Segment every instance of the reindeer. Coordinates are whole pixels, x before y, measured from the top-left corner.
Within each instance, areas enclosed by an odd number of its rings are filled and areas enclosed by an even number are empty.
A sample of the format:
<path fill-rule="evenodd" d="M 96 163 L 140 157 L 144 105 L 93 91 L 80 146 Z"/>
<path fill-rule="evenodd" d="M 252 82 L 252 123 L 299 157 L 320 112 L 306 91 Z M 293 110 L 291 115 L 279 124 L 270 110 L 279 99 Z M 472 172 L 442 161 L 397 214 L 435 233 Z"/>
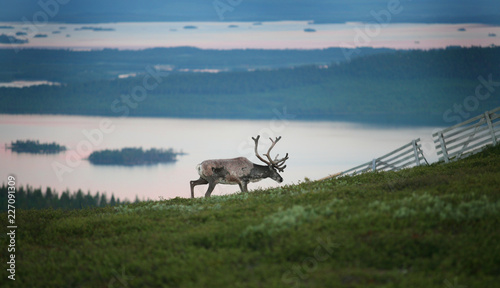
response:
<path fill-rule="evenodd" d="M 255 143 L 255 156 L 267 165 L 259 165 L 253 163 L 245 157 L 240 157 L 232 159 L 225 159 L 207 160 L 196 166 L 196 169 L 201 177 L 197 180 L 190 181 L 191 193 L 191 198 L 194 198 L 194 186 L 208 184 L 209 185 L 204 197 L 209 197 L 217 184 L 238 184 L 240 188 L 241 192 L 248 192 L 247 186 L 249 182 L 257 182 L 266 178 L 270 178 L 280 183 L 284 180 L 277 172 L 283 172 L 286 167 L 285 162 L 288 158 L 288 152 L 284 158 L 278 159 L 278 154 L 273 161 L 269 154 L 281 137 L 277 137 L 274 141 L 270 138 L 272 144 L 268 150 L 267 154 L 263 155 L 267 157 L 267 161 L 258 154 L 258 143 L 260 136 L 259 134 L 256 138 L 252 137 Z"/>

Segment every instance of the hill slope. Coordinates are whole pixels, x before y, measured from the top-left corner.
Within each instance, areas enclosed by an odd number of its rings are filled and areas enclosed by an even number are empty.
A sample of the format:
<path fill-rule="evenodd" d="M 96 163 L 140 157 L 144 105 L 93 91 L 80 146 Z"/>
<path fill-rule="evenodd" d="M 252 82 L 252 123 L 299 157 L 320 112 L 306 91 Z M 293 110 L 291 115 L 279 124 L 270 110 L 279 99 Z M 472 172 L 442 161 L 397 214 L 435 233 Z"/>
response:
<path fill-rule="evenodd" d="M 500 145 L 459 162 L 414 168 L 396 173 L 372 173 L 320 182 L 308 182 L 267 190 L 203 199 L 175 199 L 135 204 L 113 208 L 87 209 L 76 211 L 42 210 L 38 211 L 17 211 L 16 260 L 18 264 L 17 277 L 10 287 L 277 287 L 494 287 L 500 279 L 500 236 L 498 229 L 500 222 Z M 8 239 L 4 235 L 0 244 L 6 248 Z M 2 262 L 8 257 L 6 249 L 2 249 Z M 1 279 L 7 279 L 7 270 L 3 269 Z"/>

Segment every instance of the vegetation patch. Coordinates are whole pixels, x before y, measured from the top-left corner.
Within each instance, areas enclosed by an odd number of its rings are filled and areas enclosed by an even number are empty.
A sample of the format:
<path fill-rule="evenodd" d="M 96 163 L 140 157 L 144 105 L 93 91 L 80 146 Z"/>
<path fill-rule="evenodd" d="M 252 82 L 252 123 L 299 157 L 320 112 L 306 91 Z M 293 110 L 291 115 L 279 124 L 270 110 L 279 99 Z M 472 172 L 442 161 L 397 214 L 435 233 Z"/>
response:
<path fill-rule="evenodd" d="M 262 234 L 271 235 L 278 232 L 289 229 L 297 228 L 303 223 L 312 221 L 319 215 L 310 207 L 303 208 L 305 207 L 297 205 L 285 210 L 281 209 L 277 212 L 265 217 L 261 223 L 257 225 L 251 225 L 246 228 L 243 233 L 243 237 L 253 234 Z"/>

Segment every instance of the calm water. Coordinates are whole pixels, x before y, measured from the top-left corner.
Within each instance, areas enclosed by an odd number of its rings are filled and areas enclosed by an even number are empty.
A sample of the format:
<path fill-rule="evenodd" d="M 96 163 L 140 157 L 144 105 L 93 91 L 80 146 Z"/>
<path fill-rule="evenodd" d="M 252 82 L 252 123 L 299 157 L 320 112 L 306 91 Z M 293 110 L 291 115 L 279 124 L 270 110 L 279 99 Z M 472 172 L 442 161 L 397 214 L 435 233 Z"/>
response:
<path fill-rule="evenodd" d="M 44 188 L 51 187 L 60 192 L 68 188 L 71 192 L 80 189 L 84 191 L 113 193 L 118 197 L 133 200 L 136 195 L 141 199 L 152 199 L 177 197 L 190 197 L 189 181 L 197 179 L 196 165 L 206 159 L 244 156 L 256 163 L 260 161 L 254 156 L 252 136 L 261 135 L 260 147 L 264 154 L 270 142 L 267 138 L 282 135 L 282 139 L 272 152 L 282 155 L 288 152 L 290 156 L 283 177 L 285 181 L 280 185 L 269 179 L 249 185 L 249 189 L 296 183 L 307 177 L 313 180 L 348 169 L 389 152 L 417 137 L 422 137 L 424 152 L 431 162 L 436 158 L 431 143 L 431 134 L 435 127 L 401 129 L 364 127 L 356 124 L 331 122 L 306 122 L 275 119 L 262 121 L 207 120 L 140 118 L 109 118 L 76 116 L 0 115 L 0 182 L 5 183 L 8 175 L 16 175 L 18 184 Z M 189 153 L 179 157 L 176 163 L 141 167 L 97 166 L 91 164 L 85 159 L 92 150 L 116 149 L 125 147 L 171 148 Z M 5 149 L 5 145 L 14 140 L 38 139 L 42 142 L 56 142 L 68 147 L 68 151 L 55 155 L 17 154 Z M 212 195 L 219 195 L 233 193 L 239 190 L 238 186 L 218 185 Z M 207 186 L 198 186 L 195 193 L 197 197 L 203 196 Z"/>
<path fill-rule="evenodd" d="M 420 49 L 441 48 L 452 45 L 459 46 L 481 46 L 500 45 L 500 27 L 481 24 L 449 24 L 379 23 L 372 19 L 372 23 L 312 24 L 307 21 L 282 21 L 257 23 L 249 22 L 148 22 L 85 24 L 74 24 L 52 23 L 33 27 L 21 22 L 0 22 L 0 26 L 9 27 L 0 29 L 0 34 L 7 34 L 29 42 L 22 44 L 0 44 L 0 47 L 41 47 L 83 49 L 115 48 L 124 49 L 141 49 L 155 47 L 169 47 L 190 46 L 208 49 L 320 49 L 330 47 L 340 47 L 353 48 L 362 46 L 373 47 L 383 47 L 399 49 Z M 196 29 L 186 29 L 186 27 L 196 27 Z M 304 32 L 305 29 L 316 32 Z"/>

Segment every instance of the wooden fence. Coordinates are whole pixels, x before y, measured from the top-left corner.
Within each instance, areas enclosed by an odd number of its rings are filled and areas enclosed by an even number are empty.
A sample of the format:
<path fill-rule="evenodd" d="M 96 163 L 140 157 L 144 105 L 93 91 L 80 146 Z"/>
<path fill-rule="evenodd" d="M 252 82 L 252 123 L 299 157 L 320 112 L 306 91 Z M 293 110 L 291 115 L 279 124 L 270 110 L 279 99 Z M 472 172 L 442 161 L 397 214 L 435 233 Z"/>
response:
<path fill-rule="evenodd" d="M 365 163 L 343 172 L 320 179 L 322 180 L 339 176 L 350 175 L 355 175 L 361 173 L 372 171 L 396 171 L 404 168 L 416 166 L 420 166 L 425 160 L 424 156 L 421 150 L 421 144 L 419 144 L 420 138 L 418 138 L 403 146 L 389 153 L 378 158 L 376 158 L 369 162 Z"/>
<path fill-rule="evenodd" d="M 496 145 L 499 142 L 500 134 L 500 113 L 499 115 L 500 107 L 493 110 L 488 111 L 483 114 L 458 124 L 432 134 L 439 159 L 439 161 L 445 161 L 446 163 L 466 157 L 479 152 L 488 144 Z"/>
<path fill-rule="evenodd" d="M 500 138 L 500 106 L 490 111 L 461 123 L 439 131 L 433 134 L 434 141 L 438 156 L 440 161 L 448 162 L 464 158 L 479 152 L 487 145 L 498 145 Z M 420 166 L 423 160 L 427 162 L 421 150 L 420 138 L 419 138 L 383 156 L 345 171 L 319 179 L 319 181 L 345 175 L 355 175 L 361 173 L 373 171 L 395 171 L 414 166 Z"/>

